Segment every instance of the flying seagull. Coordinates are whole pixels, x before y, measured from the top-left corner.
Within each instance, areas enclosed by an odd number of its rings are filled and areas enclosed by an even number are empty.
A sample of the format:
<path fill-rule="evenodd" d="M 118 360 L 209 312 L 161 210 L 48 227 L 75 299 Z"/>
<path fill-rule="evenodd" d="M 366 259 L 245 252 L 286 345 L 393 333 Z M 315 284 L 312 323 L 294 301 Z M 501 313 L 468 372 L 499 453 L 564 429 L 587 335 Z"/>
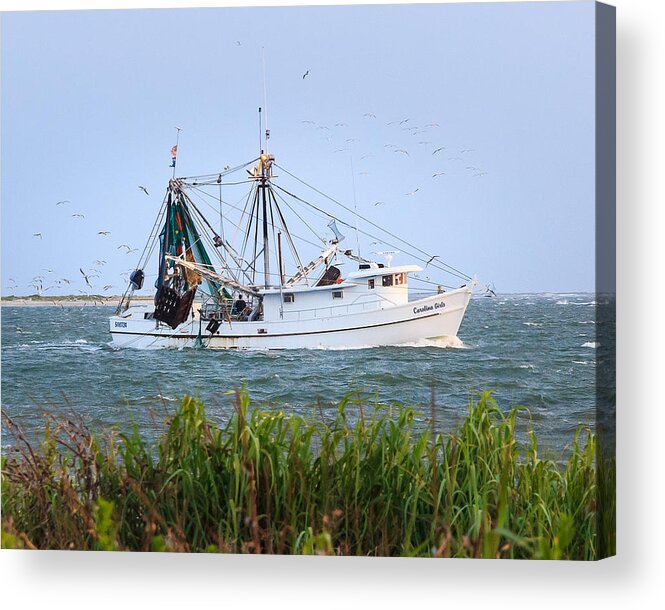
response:
<path fill-rule="evenodd" d="M 82 214 L 78 213 L 74 214 L 72 214 L 72 217 L 75 218 L 80 218 L 84 219 L 86 217 Z"/>
<path fill-rule="evenodd" d="M 439 148 L 438 148 L 434 151 L 433 151 L 432 155 L 434 155 L 443 150 L 445 150 L 445 147 L 441 147 Z"/>
<path fill-rule="evenodd" d="M 104 230 L 105 231 L 100 231 L 99 230 L 98 235 L 108 236 L 106 235 L 110 234 L 110 231 Z"/>
<path fill-rule="evenodd" d="M 62 205 L 71 202 L 68 200 L 63 200 L 56 202 L 56 206 Z"/>
<path fill-rule="evenodd" d="M 404 195 L 408 196 L 412 196 L 413 195 L 421 189 L 417 188 L 413 191 Z"/>
<path fill-rule="evenodd" d="M 88 278 L 89 277 L 80 267 L 80 271 L 88 286 L 92 288 L 92 286 Z"/>
<path fill-rule="evenodd" d="M 363 116 L 367 118 L 376 118 L 376 115 L 371 113 L 365 113 Z"/>
<path fill-rule="evenodd" d="M 34 232 L 33 237 L 40 237 L 38 238 L 42 239 L 42 234 L 40 233 L 35 233 Z"/>
<path fill-rule="evenodd" d="M 378 201 L 374 203 L 374 206 L 377 206 L 382 205 L 386 202 L 380 201 Z M 378 242 L 373 242 L 376 243 L 380 243 Z"/>
<path fill-rule="evenodd" d="M 146 187 L 139 185 L 138 188 L 142 190 L 145 194 L 149 196 L 149 194 L 146 188 Z"/>
<path fill-rule="evenodd" d="M 475 150 L 473 149 L 464 149 L 459 152 L 462 153 L 472 152 Z"/>
<path fill-rule="evenodd" d="M 126 248 L 128 252 L 129 250 L 130 252 L 131 248 L 129 245 L 125 244 L 122 244 L 118 246 L 117 249 Z"/>
<path fill-rule="evenodd" d="M 408 152 L 409 151 L 407 151 L 403 149 L 397 149 L 392 152 L 398 153 L 402 153 L 408 155 L 406 156 L 410 156 Z"/>
<path fill-rule="evenodd" d="M 309 75 L 310 71 L 308 70 L 303 74 L 302 78 L 303 80 Z"/>
<path fill-rule="evenodd" d="M 434 255 L 428 260 L 426 264 L 426 267 L 435 259 L 440 257 L 438 255 Z"/>
<path fill-rule="evenodd" d="M 432 175 L 433 178 L 443 175 L 445 175 L 445 172 L 439 172 Z"/>

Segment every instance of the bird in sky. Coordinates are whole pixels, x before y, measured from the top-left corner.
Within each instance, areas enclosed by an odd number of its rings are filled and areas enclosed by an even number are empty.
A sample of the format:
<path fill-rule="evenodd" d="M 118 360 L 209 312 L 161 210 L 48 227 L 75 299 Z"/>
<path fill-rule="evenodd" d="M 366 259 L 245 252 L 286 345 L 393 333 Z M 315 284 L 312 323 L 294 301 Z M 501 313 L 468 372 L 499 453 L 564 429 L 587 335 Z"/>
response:
<path fill-rule="evenodd" d="M 418 144 L 420 145 L 424 145 L 431 144 L 431 142 L 429 141 L 419 141 Z"/>
<path fill-rule="evenodd" d="M 367 158 L 373 157 L 374 155 L 370 153 L 368 154 L 366 154 L 360 157 L 361 160 Z"/>
<path fill-rule="evenodd" d="M 464 149 L 459 152 L 463 154 L 465 153 L 472 152 L 475 150 L 473 149 Z"/>
<path fill-rule="evenodd" d="M 385 144 L 384 147 L 390 147 L 395 148 L 398 146 L 395 144 Z"/>
<path fill-rule="evenodd" d="M 437 127 L 439 127 L 439 124 L 437 123 L 428 123 L 430 124 L 425 125 L 426 128 Z"/>
<path fill-rule="evenodd" d="M 386 203 L 383 201 L 378 201 L 373 204 L 375 206 L 377 206 L 382 205 Z M 373 243 L 377 243 L 379 242 L 375 242 Z"/>
<path fill-rule="evenodd" d="M 302 78 L 303 80 L 309 75 L 310 71 L 308 70 L 303 74 Z"/>
<path fill-rule="evenodd" d="M 481 172 L 473 175 L 475 176 L 473 177 L 481 177 L 487 174 L 487 172 Z"/>
<path fill-rule="evenodd" d="M 133 253 L 134 252 L 138 251 L 138 248 L 130 249 L 132 248 L 128 249 L 126 253 L 129 254 Z"/>
<path fill-rule="evenodd" d="M 63 200 L 56 202 L 56 206 L 62 205 L 71 202 L 68 200 Z"/>
<path fill-rule="evenodd" d="M 235 41 L 237 46 L 241 46 L 241 42 L 238 40 Z"/>
<path fill-rule="evenodd" d="M 106 264 L 106 261 L 104 260 L 96 260 L 95 263 L 95 265 L 100 266 L 102 266 Z"/>
<path fill-rule="evenodd" d="M 409 151 L 407 151 L 403 149 L 397 149 L 392 152 L 398 153 L 402 153 L 408 155 L 406 156 L 410 156 L 408 152 Z"/>
<path fill-rule="evenodd" d="M 426 263 L 426 267 L 435 259 L 440 257 L 437 255 L 433 255 Z"/>
<path fill-rule="evenodd" d="M 317 128 L 320 130 L 328 130 L 329 132 L 329 127 L 325 126 L 318 126 Z"/>
<path fill-rule="evenodd" d="M 443 175 L 445 175 L 445 172 L 437 172 L 432 175 L 433 178 Z"/>
<path fill-rule="evenodd" d="M 140 185 L 137 187 L 145 193 L 145 194 L 149 196 L 149 194 L 146 188 L 146 187 Z"/>
<path fill-rule="evenodd" d="M 434 155 L 441 151 L 445 150 L 445 147 L 441 147 L 439 148 L 438 148 L 434 151 L 433 151 L 432 155 Z"/>
<path fill-rule="evenodd" d="M 345 142 L 350 143 L 358 141 L 358 138 L 348 138 L 350 139 L 346 139 Z"/>
<path fill-rule="evenodd" d="M 106 236 L 110 234 L 110 231 L 106 230 L 102 230 L 104 231 L 98 231 L 98 235 Z"/>
<path fill-rule="evenodd" d="M 473 166 L 468 166 L 464 169 L 471 170 L 478 170 L 478 168 Z"/>
<path fill-rule="evenodd" d="M 71 281 L 69 279 L 65 278 L 61 278 L 61 281 L 64 282 L 69 285 L 70 283 L 71 285 Z"/>
<path fill-rule="evenodd" d="M 337 127 L 347 127 L 348 125 L 348 124 L 343 122 L 339 122 L 334 125 Z"/>
<path fill-rule="evenodd" d="M 414 194 L 420 190 L 421 189 L 417 188 L 415 190 L 409 193 L 406 193 L 405 196 L 409 196 L 416 195 Z"/>
<path fill-rule="evenodd" d="M 398 123 L 401 125 L 408 122 L 410 119 L 408 118 L 406 118 L 402 120 Z"/>
<path fill-rule="evenodd" d="M 366 118 L 376 118 L 376 115 L 372 113 L 365 113 L 363 116 Z"/>
<path fill-rule="evenodd" d="M 302 120 L 301 123 L 306 124 L 310 124 L 312 125 L 317 124 L 313 121 L 309 120 Z"/>
<path fill-rule="evenodd" d="M 38 238 L 42 239 L 42 234 L 40 233 L 35 233 L 34 232 L 33 237 L 40 237 Z"/>
<path fill-rule="evenodd" d="M 126 244 L 122 244 L 117 247 L 117 249 L 127 248 L 127 251 L 131 250 L 131 247 L 128 245 Z"/>
<path fill-rule="evenodd" d="M 111 284 L 108 284 L 103 287 L 104 292 L 105 291 L 108 290 L 113 287 Z"/>
<path fill-rule="evenodd" d="M 92 286 L 89 280 L 89 276 L 84 272 L 82 268 L 80 268 L 80 271 L 85 281 L 88 285 L 88 286 L 92 288 Z"/>
<path fill-rule="evenodd" d="M 71 215 L 73 216 L 71 217 L 75 218 L 79 218 L 84 219 L 85 217 L 84 215 L 79 213 L 76 213 Z"/>

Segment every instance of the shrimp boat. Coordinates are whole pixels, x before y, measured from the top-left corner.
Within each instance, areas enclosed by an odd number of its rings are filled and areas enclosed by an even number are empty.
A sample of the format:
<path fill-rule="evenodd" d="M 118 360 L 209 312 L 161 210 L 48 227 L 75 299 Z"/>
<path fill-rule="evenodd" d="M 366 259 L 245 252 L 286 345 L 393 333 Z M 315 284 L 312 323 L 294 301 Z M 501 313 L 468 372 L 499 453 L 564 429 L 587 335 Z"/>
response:
<path fill-rule="evenodd" d="M 169 180 L 166 194 L 138 265 L 129 277 L 129 285 L 109 323 L 113 347 L 145 349 L 199 347 L 217 349 L 346 349 L 449 341 L 456 337 L 477 281 L 357 214 L 353 209 L 313 189 L 355 219 L 346 220 L 275 183 L 277 169 L 304 185 L 310 186 L 277 164 L 265 147 L 258 158 L 218 173 Z M 437 269 L 465 282 L 460 288 L 430 282 L 430 289 L 417 294 L 410 284 L 424 268 L 416 264 L 391 265 L 396 251 L 376 253 L 384 257 L 384 261 L 373 260 L 343 246 L 344 238 L 337 224 L 358 231 L 358 219 L 365 220 L 381 235 L 360 231 L 382 243 L 408 251 L 431 272 Z M 146 265 L 158 248 L 154 303 L 147 305 L 136 302 L 135 293 L 144 287 Z M 293 233 L 288 225 L 295 217 L 311 231 L 316 239 Z M 303 263 L 299 242 L 317 248 L 308 263 Z M 236 201 L 221 194 L 244 184 L 243 196 Z M 325 227 L 326 235 L 320 237 L 311 225 L 317 222 Z M 215 226 L 202 211 L 207 207 L 215 211 Z M 307 221 L 305 211 L 315 218 Z"/>

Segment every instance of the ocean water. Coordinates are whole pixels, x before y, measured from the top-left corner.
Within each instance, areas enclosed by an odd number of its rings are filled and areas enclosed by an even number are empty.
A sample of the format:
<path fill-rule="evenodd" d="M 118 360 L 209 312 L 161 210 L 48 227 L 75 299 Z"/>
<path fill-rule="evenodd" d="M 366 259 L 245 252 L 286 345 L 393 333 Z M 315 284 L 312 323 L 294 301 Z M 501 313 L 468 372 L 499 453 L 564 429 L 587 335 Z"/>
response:
<path fill-rule="evenodd" d="M 444 429 L 452 429 L 468 411 L 469 400 L 490 389 L 503 410 L 524 405 L 532 422 L 542 447 L 561 456 L 581 424 L 594 428 L 597 342 L 593 294 L 534 294 L 472 299 L 459 335 L 461 342 L 457 347 L 398 347 L 346 350 L 249 351 L 179 350 L 116 350 L 109 347 L 108 318 L 114 307 L 3 307 L 1 324 L 2 406 L 31 439 L 38 439 L 45 424 L 44 413 L 81 415 L 93 429 L 125 428 L 132 420 L 148 435 L 161 428 L 153 413 L 172 409 L 185 393 L 203 398 L 210 418 L 222 423 L 232 412 L 232 396 L 227 393 L 245 384 L 254 403 L 276 406 L 288 412 L 311 414 L 318 399 L 325 415 L 334 416 L 336 402 L 350 391 L 358 391 L 372 402 L 411 404 L 429 418 L 432 384 L 435 388 L 437 423 Z M 3 453 L 13 442 L 3 430 Z"/>

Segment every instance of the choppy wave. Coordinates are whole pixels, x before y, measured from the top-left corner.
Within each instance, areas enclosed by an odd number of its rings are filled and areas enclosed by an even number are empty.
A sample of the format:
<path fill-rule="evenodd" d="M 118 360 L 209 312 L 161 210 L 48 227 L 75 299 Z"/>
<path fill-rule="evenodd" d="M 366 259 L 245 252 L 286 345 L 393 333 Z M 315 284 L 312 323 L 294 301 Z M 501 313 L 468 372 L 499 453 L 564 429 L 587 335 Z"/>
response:
<path fill-rule="evenodd" d="M 579 302 L 581 301 L 570 301 L 567 299 L 561 299 L 563 300 L 559 300 L 555 303 L 558 305 L 566 305 L 589 306 L 594 306 L 598 304 L 595 300 L 589 301 Z"/>
<path fill-rule="evenodd" d="M 587 342 L 583 343 L 581 347 L 590 348 L 594 349 L 598 348 L 600 344 L 597 342 L 593 341 L 591 342 Z"/>
<path fill-rule="evenodd" d="M 86 351 L 98 351 L 103 349 L 101 345 L 90 344 L 87 340 L 81 339 L 76 340 L 50 341 L 40 341 L 34 340 L 27 343 L 18 343 L 14 345 L 3 347 L 3 349 L 32 350 L 43 350 L 47 351 L 60 350 L 69 350 L 76 349 Z"/>

